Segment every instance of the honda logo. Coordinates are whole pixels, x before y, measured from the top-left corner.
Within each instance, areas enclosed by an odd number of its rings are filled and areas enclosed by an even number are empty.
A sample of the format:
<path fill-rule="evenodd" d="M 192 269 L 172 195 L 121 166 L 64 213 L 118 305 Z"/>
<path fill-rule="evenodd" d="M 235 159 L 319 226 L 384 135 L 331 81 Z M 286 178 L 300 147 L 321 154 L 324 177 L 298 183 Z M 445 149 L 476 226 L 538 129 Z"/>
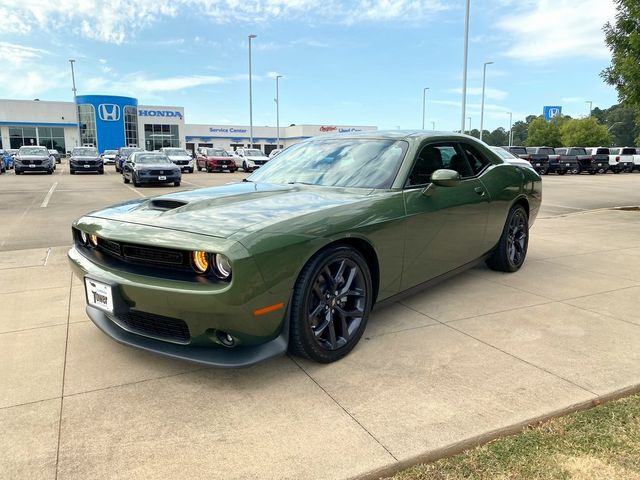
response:
<path fill-rule="evenodd" d="M 551 117 L 552 118 L 560 115 L 560 109 L 556 107 L 551 107 L 553 108 L 549 108 L 548 113 L 549 111 L 549 117 Z"/>
<path fill-rule="evenodd" d="M 120 106 L 115 104 L 100 104 L 98 108 L 99 112 L 99 116 L 100 120 L 105 121 L 116 121 L 120 120 Z"/>

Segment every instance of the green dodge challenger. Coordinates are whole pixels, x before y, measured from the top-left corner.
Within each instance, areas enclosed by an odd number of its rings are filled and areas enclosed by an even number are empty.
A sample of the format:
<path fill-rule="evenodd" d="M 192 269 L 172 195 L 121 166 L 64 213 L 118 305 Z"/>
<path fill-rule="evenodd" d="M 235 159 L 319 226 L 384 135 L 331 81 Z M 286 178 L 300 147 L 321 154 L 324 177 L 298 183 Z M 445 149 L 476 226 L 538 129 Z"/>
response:
<path fill-rule="evenodd" d="M 104 332 L 118 342 L 164 355 L 216 366 L 244 366 L 289 352 L 320 362 L 334 362 L 349 353 L 363 335 L 372 306 L 387 303 L 483 261 L 492 269 L 511 273 L 521 268 L 527 253 L 529 228 L 538 213 L 541 200 L 541 179 L 535 171 L 506 163 L 483 143 L 465 135 L 451 133 L 392 131 L 319 136 L 288 148 L 239 184 L 185 191 L 128 202 L 85 215 L 72 224 L 74 243 L 68 254 L 73 269 L 85 282 L 88 317 Z"/>

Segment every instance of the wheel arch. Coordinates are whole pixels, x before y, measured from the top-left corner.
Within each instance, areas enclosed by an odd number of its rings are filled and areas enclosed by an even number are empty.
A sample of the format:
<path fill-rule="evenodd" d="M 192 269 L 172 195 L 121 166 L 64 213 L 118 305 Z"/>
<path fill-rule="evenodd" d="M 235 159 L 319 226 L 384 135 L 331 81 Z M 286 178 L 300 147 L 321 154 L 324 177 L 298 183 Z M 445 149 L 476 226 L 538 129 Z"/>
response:
<path fill-rule="evenodd" d="M 510 208 L 510 209 L 517 205 L 521 205 L 525 210 L 528 218 L 530 215 L 530 207 L 528 199 L 525 196 L 521 196 L 516 199 L 515 199 Z"/>

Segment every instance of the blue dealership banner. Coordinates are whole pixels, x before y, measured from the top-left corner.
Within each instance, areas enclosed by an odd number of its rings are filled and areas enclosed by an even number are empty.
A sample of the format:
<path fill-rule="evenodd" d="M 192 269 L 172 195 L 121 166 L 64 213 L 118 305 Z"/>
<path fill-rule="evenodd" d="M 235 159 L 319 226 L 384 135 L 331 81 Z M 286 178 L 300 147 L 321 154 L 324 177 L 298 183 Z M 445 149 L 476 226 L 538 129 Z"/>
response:
<path fill-rule="evenodd" d="M 92 117 L 95 123 L 97 145 L 95 145 L 101 153 L 108 149 L 117 149 L 127 145 L 125 127 L 125 120 L 127 112 L 137 131 L 137 112 L 138 100 L 130 97 L 103 95 L 82 95 L 77 97 L 77 105 L 92 105 Z M 138 138 L 141 132 L 137 132 Z M 136 139 L 136 143 L 140 140 Z"/>
<path fill-rule="evenodd" d="M 543 109 L 543 113 L 545 120 L 549 121 L 553 118 L 557 116 L 561 116 L 562 112 L 562 106 L 544 106 Z"/>

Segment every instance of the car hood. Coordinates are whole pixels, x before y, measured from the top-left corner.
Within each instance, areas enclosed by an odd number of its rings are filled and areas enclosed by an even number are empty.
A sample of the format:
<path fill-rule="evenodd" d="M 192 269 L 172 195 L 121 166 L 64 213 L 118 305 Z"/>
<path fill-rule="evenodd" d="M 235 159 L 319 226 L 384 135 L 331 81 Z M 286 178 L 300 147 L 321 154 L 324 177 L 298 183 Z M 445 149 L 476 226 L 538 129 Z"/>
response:
<path fill-rule="evenodd" d="M 206 156 L 204 157 L 208 160 L 217 160 L 215 161 L 224 160 L 233 160 L 233 157 L 227 156 Z"/>
<path fill-rule="evenodd" d="M 343 210 L 347 206 L 366 198 L 371 191 L 367 189 L 343 189 L 294 185 L 257 184 L 251 181 L 229 185 L 179 192 L 144 200 L 137 200 L 92 213 L 92 217 L 117 220 L 131 223 L 156 226 L 174 230 L 226 238 L 242 230 L 255 230 L 293 218 L 335 208 Z"/>
<path fill-rule="evenodd" d="M 177 170 L 178 168 L 177 166 L 173 164 L 161 163 L 156 164 L 150 163 L 145 163 L 143 164 L 136 164 L 135 167 L 136 170 L 158 169 L 163 170 Z"/>
<path fill-rule="evenodd" d="M 71 160 L 98 160 L 101 158 L 98 156 L 94 156 L 92 155 L 88 156 L 84 156 L 76 155 L 71 157 Z"/>
<path fill-rule="evenodd" d="M 192 160 L 192 157 L 190 156 L 178 155 L 168 155 L 168 158 L 173 161 L 188 161 Z"/>
<path fill-rule="evenodd" d="M 248 160 L 253 160 L 251 161 L 260 160 L 269 160 L 269 158 L 265 156 L 245 156 L 247 157 L 242 157 Z"/>

